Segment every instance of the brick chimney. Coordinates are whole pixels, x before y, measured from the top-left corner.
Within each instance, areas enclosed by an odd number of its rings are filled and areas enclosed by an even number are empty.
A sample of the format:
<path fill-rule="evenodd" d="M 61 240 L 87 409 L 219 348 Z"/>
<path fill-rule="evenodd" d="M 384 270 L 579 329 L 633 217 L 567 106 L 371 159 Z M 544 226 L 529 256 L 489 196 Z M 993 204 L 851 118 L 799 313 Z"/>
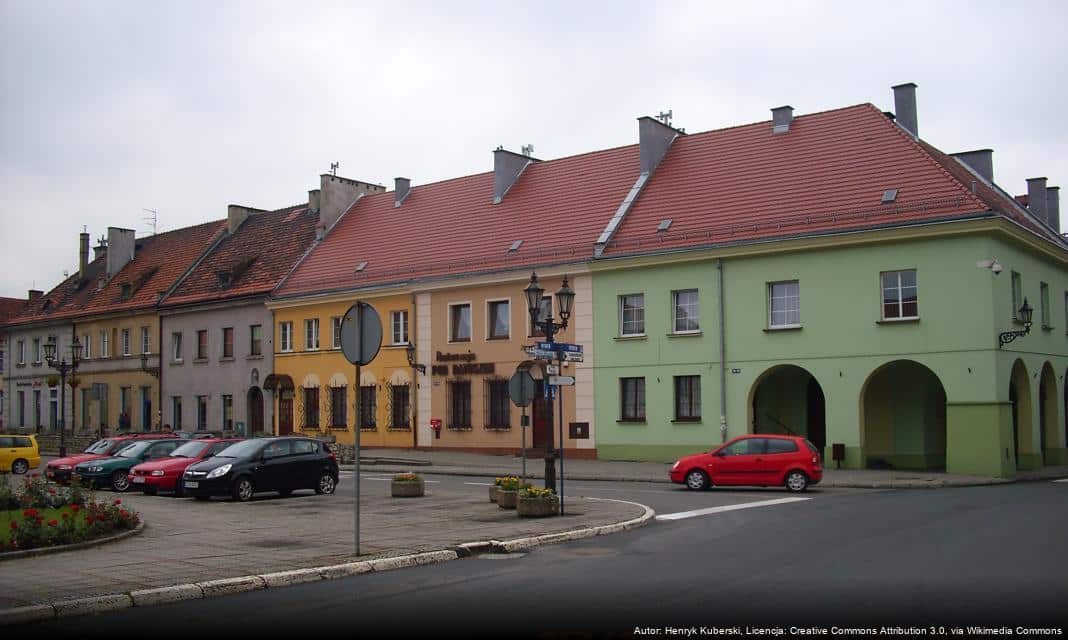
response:
<path fill-rule="evenodd" d="M 895 121 L 913 137 L 918 139 L 918 128 L 916 94 L 917 85 L 913 83 L 906 83 L 893 87 L 895 107 Z"/>
<path fill-rule="evenodd" d="M 354 180 L 330 174 L 322 174 L 318 197 L 314 199 L 309 191 L 309 207 L 313 199 L 317 200 L 319 215 L 318 234 L 324 235 L 355 202 L 361 196 L 386 191 L 384 186 Z"/>
<path fill-rule="evenodd" d="M 106 255 L 107 249 L 107 242 L 105 237 L 101 237 L 98 241 L 97 245 L 93 247 L 93 259 L 94 261 Z"/>
<path fill-rule="evenodd" d="M 79 265 L 78 280 L 85 280 L 89 259 L 89 250 L 90 234 L 86 232 L 82 232 L 79 237 Z"/>
<path fill-rule="evenodd" d="M 395 190 L 394 207 L 400 207 L 403 202 L 409 195 L 411 187 L 411 182 L 409 178 L 399 177 L 395 177 Z"/>
<path fill-rule="evenodd" d="M 1046 194 L 1046 201 L 1047 213 L 1049 225 L 1060 234 L 1059 200 L 1059 187 L 1047 187 Z"/>
<path fill-rule="evenodd" d="M 39 290 L 31 289 L 28 292 L 28 301 L 31 302 L 35 301 L 43 296 L 43 291 Z"/>
<path fill-rule="evenodd" d="M 788 132 L 793 119 L 793 106 L 786 105 L 772 109 L 772 130 L 773 134 L 779 134 Z"/>
<path fill-rule="evenodd" d="M 228 234 L 232 235 L 248 217 L 252 213 L 262 211 L 250 207 L 232 204 L 228 206 L 228 213 L 227 222 Z"/>
<path fill-rule="evenodd" d="M 125 267 L 134 258 L 135 250 L 135 231 L 131 229 L 125 229 L 113 227 L 109 227 L 107 244 L 108 248 L 106 255 L 107 277 L 111 278 Z"/>
<path fill-rule="evenodd" d="M 528 156 L 520 154 L 498 147 L 494 152 L 494 204 L 499 204 L 507 192 L 514 184 L 525 169 L 536 160 Z"/>
<path fill-rule="evenodd" d="M 966 165 L 977 174 L 982 177 L 988 182 L 993 183 L 992 149 L 982 149 L 971 151 L 950 154 L 956 159 Z"/>
<path fill-rule="evenodd" d="M 1028 208 L 1036 218 L 1048 224 L 1048 215 L 1046 203 L 1047 197 L 1047 177 L 1038 177 L 1036 178 L 1027 179 L 1028 193 Z"/>

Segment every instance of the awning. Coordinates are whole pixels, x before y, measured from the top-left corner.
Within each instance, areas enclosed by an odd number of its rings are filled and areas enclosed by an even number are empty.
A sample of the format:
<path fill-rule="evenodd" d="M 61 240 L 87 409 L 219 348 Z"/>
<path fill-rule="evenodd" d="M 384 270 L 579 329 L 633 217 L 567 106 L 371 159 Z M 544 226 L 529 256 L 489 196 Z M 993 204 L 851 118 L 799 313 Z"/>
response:
<path fill-rule="evenodd" d="M 289 375 L 283 374 L 276 374 L 272 373 L 267 376 L 263 383 L 263 389 L 271 391 L 290 391 L 294 389 L 294 384 L 292 379 Z"/>

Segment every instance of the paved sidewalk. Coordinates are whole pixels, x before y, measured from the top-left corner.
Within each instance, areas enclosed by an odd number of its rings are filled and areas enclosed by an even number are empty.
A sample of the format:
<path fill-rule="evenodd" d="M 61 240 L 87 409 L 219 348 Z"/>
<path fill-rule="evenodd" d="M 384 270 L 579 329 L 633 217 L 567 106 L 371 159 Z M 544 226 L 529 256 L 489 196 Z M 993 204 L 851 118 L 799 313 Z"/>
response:
<path fill-rule="evenodd" d="M 362 450 L 361 461 L 367 471 L 397 472 L 411 470 L 428 473 L 480 476 L 521 475 L 522 459 L 512 455 L 501 455 L 448 451 L 373 448 Z M 1020 473 L 1013 479 L 919 471 L 826 469 L 820 487 L 886 488 L 934 488 L 956 486 L 975 486 L 1068 477 L 1068 465 Z M 565 479 L 579 480 L 669 482 L 670 463 L 614 461 L 564 458 Z M 526 464 L 528 478 L 543 478 L 544 459 L 528 458 Z"/>
<path fill-rule="evenodd" d="M 40 603 L 202 581 L 352 562 L 353 557 L 353 502 L 340 496 L 297 495 L 286 499 L 268 496 L 245 503 L 218 501 L 204 503 L 161 496 L 123 495 L 121 499 L 141 513 L 147 526 L 141 535 L 90 549 L 0 561 L 0 610 Z M 388 484 L 366 483 L 361 493 L 361 560 L 447 549 L 466 543 L 494 540 L 501 541 L 620 523 L 644 516 L 645 508 L 633 503 L 576 498 L 567 500 L 567 513 L 562 517 L 539 519 L 519 518 L 513 510 L 504 510 L 489 502 L 486 493 L 435 493 L 435 484 L 428 485 L 425 498 L 395 499 L 388 496 Z"/>

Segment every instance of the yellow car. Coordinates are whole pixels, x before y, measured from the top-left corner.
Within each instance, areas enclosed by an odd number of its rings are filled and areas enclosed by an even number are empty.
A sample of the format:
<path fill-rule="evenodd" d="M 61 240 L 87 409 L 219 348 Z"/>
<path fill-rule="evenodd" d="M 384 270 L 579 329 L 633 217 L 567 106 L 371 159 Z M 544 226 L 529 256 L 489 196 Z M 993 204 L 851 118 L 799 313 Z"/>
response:
<path fill-rule="evenodd" d="M 0 472 L 11 472 L 15 474 L 25 474 L 28 470 L 37 468 L 41 461 L 38 445 L 34 435 L 0 435 Z"/>

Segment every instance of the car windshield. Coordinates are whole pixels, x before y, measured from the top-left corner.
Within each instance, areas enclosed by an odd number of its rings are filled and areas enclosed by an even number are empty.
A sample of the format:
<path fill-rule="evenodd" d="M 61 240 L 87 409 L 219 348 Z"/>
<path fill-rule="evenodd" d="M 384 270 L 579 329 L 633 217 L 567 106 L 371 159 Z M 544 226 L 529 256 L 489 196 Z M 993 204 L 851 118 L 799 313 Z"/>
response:
<path fill-rule="evenodd" d="M 131 458 L 139 457 L 153 442 L 151 441 L 139 441 L 125 447 L 114 455 L 119 456 L 117 457 Z"/>
<path fill-rule="evenodd" d="M 236 443 L 219 452 L 215 457 L 230 458 L 243 458 L 255 454 L 268 441 L 264 439 L 251 439 Z"/>
<path fill-rule="evenodd" d="M 181 458 L 196 458 L 206 449 L 210 446 L 210 444 L 202 441 L 191 441 L 183 444 L 174 450 L 170 455 L 170 457 Z"/>
<path fill-rule="evenodd" d="M 115 441 L 107 439 L 103 439 L 94 443 L 84 450 L 84 453 L 90 453 L 92 454 L 105 452 Z"/>

